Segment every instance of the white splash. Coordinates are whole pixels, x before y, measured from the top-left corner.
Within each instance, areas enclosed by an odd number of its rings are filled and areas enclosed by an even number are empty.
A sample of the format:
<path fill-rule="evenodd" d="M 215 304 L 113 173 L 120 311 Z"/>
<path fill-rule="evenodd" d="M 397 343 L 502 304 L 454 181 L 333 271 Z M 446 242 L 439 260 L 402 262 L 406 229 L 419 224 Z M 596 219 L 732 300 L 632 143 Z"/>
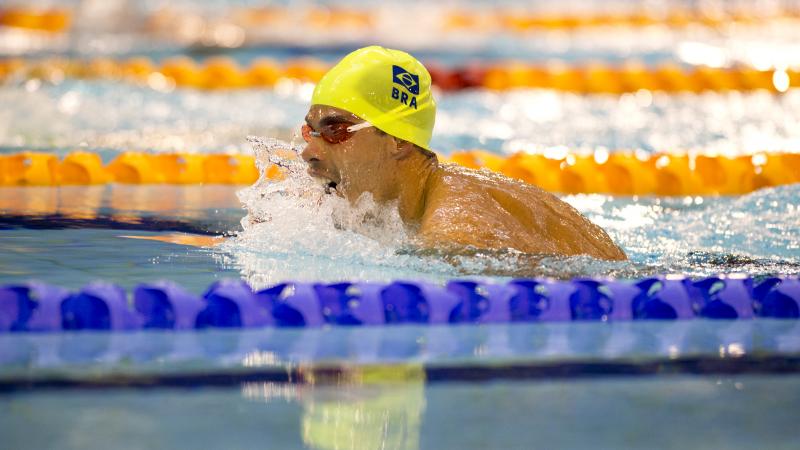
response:
<path fill-rule="evenodd" d="M 335 193 L 331 193 L 305 173 L 306 165 L 299 156 L 299 149 L 283 141 L 250 137 L 249 141 L 255 150 L 257 164 L 263 176 L 254 185 L 239 192 L 239 197 L 248 214 L 242 220 L 243 231 L 222 245 L 224 263 L 239 269 L 246 280 L 256 288 L 287 280 L 304 281 L 320 280 L 331 281 L 349 280 L 370 281 L 386 281 L 403 278 L 444 280 L 456 274 L 454 268 L 443 261 L 404 253 L 403 246 L 408 240 L 405 228 L 395 205 L 377 205 L 369 195 L 363 195 L 353 206 Z M 283 181 L 268 180 L 264 175 L 270 164 L 278 165 L 287 177 Z"/>

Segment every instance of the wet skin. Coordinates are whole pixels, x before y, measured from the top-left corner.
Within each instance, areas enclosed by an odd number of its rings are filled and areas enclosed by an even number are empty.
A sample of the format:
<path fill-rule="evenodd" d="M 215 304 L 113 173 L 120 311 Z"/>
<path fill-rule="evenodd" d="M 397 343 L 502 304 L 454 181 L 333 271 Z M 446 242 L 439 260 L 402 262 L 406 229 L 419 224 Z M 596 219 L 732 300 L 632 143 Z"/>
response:
<path fill-rule="evenodd" d="M 416 244 L 426 248 L 445 250 L 470 246 L 482 249 L 514 249 L 525 253 L 569 256 L 583 254 L 605 260 L 626 260 L 626 255 L 609 237 L 603 229 L 592 223 L 571 206 L 539 188 L 486 170 L 477 171 L 449 164 L 439 164 L 434 155 L 430 157 L 412 144 L 387 135 L 374 127 L 357 130 L 345 141 L 333 145 L 320 137 L 309 137 L 302 155 L 309 167 L 308 173 L 334 189 L 353 204 L 363 193 L 371 193 L 377 203 L 397 202 L 400 217 L 415 236 Z M 342 123 L 357 124 L 363 121 L 347 111 L 328 106 L 312 105 L 305 121 L 313 129 L 319 131 L 332 124 Z"/>

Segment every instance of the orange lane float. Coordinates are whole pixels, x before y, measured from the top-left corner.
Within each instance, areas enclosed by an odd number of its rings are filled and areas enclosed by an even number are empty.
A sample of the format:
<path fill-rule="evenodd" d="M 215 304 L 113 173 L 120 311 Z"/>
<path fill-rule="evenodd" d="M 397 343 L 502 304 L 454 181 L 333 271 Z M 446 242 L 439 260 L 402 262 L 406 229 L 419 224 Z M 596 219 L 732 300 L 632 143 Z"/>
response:
<path fill-rule="evenodd" d="M 572 66 L 562 63 L 533 64 L 517 61 L 506 61 L 497 63 L 478 64 L 449 68 L 433 63 L 429 64 L 433 83 L 443 90 L 452 91 L 473 88 L 484 88 L 493 90 L 524 89 L 550 89 L 585 94 L 618 94 L 642 90 L 697 93 L 707 91 L 748 91 L 760 89 L 778 93 L 800 86 L 800 69 L 760 70 L 744 66 L 721 68 L 681 66 L 671 62 L 649 67 L 638 61 L 629 61 L 617 66 L 598 62 Z M 0 59 L 0 81 L 32 79 L 55 80 L 70 77 L 81 79 L 105 79 L 137 82 L 158 89 L 178 87 L 210 90 L 270 88 L 282 79 L 316 83 L 329 67 L 328 63 L 308 58 L 287 61 L 283 63 L 263 58 L 255 60 L 247 67 L 243 67 L 229 57 L 211 57 L 201 64 L 190 58 L 183 56 L 165 59 L 159 64 L 141 57 L 118 61 L 108 58 L 97 58 L 89 60 L 40 59 L 27 61 L 18 58 Z"/>
<path fill-rule="evenodd" d="M 723 4 L 710 12 L 707 7 L 674 6 L 654 8 L 630 8 L 619 11 L 541 11 L 528 7 L 459 8 L 447 7 L 432 12 L 427 24 L 432 30 L 445 32 L 496 33 L 524 33 L 542 31 L 571 31 L 594 27 L 639 27 L 660 26 L 674 29 L 699 26 L 713 28 L 767 23 L 798 19 L 798 11 L 790 5 L 782 8 L 773 5 L 769 8 L 746 7 L 740 4 L 728 6 Z M 267 7 L 232 8 L 231 12 L 205 17 L 172 7 L 162 8 L 146 17 L 146 29 L 152 33 L 167 34 L 189 22 L 197 27 L 211 28 L 219 22 L 256 34 L 267 27 L 294 26 L 304 26 L 316 31 L 346 30 L 353 32 L 378 30 L 389 20 L 398 18 L 394 13 L 388 18 L 384 8 L 362 8 L 313 6 L 305 7 L 294 5 L 286 7 L 272 5 Z"/>
<path fill-rule="evenodd" d="M 109 173 L 103 166 L 101 158 L 96 153 L 76 151 L 69 154 L 65 157 L 57 167 L 57 178 L 60 184 L 90 185 L 95 184 L 102 184 L 110 182 L 111 178 Z"/>
<path fill-rule="evenodd" d="M 631 10 L 616 13 L 604 12 L 582 14 L 551 12 L 501 11 L 479 20 L 464 12 L 451 12 L 445 22 L 451 29 L 511 30 L 517 32 L 525 32 L 533 30 L 571 30 L 590 27 L 640 27 L 661 25 L 676 28 L 697 25 L 709 27 L 719 27 L 733 23 L 741 24 L 762 22 L 770 20 L 793 18 L 798 15 L 792 10 L 778 11 L 768 14 L 727 12 L 723 11 L 713 15 L 699 9 L 675 8 L 663 13 Z"/>
<path fill-rule="evenodd" d="M 250 65 L 247 74 L 249 87 L 258 88 L 272 87 L 282 75 L 282 67 L 276 62 L 267 58 L 260 58 L 253 61 Z"/>
<path fill-rule="evenodd" d="M 675 29 L 693 26 L 716 28 L 734 25 L 761 24 L 798 19 L 799 11 L 792 7 L 750 8 L 738 5 L 729 7 L 724 6 L 712 12 L 702 7 L 673 6 L 668 9 L 634 8 L 622 11 L 540 11 L 516 8 L 470 9 L 444 8 L 433 16 L 429 26 L 442 32 L 515 33 L 562 30 L 570 31 L 593 27 L 637 27 L 660 26 Z M 141 28 L 151 34 L 175 35 L 175 30 L 208 29 L 211 33 L 219 23 L 245 32 L 244 37 L 257 36 L 267 27 L 302 25 L 317 31 L 369 31 L 378 29 L 388 20 L 383 9 L 312 6 L 303 8 L 293 5 L 285 7 L 278 6 L 234 8 L 211 17 L 174 7 L 162 8 L 141 18 Z M 72 24 L 74 12 L 68 9 L 15 6 L 11 7 L 0 7 L 0 26 L 57 33 L 68 31 Z M 245 39 L 235 39 L 235 43 Z"/>
<path fill-rule="evenodd" d="M 0 186 L 41 186 L 64 185 L 87 185 L 111 183 L 136 184 L 250 184 L 260 178 L 253 156 L 244 155 L 164 154 L 133 152 L 122 152 L 108 164 L 104 165 L 96 153 L 77 151 L 68 154 L 61 160 L 53 154 L 36 152 L 25 152 L 8 155 L 0 155 Z M 270 167 L 267 172 L 267 177 L 274 178 L 281 176 L 276 168 Z"/>
<path fill-rule="evenodd" d="M 633 152 L 621 152 L 586 154 L 569 154 L 559 159 L 553 159 L 540 154 L 517 153 L 505 158 L 479 151 L 455 152 L 444 160 L 473 168 L 490 168 L 506 175 L 541 187 L 549 191 L 571 194 L 580 193 L 604 193 L 618 195 L 649 195 L 672 196 L 701 195 L 737 195 L 747 193 L 760 188 L 800 182 L 800 154 L 790 153 L 765 153 L 735 157 L 659 153 L 643 157 Z"/>
<path fill-rule="evenodd" d="M 65 10 L 57 9 L 28 9 L 21 7 L 13 7 L 9 8 L 0 8 L 0 26 L 10 27 L 56 33 L 65 31 L 70 27 L 72 18 L 71 13 Z"/>
<path fill-rule="evenodd" d="M 107 168 L 112 180 L 119 183 L 138 184 L 198 184 L 202 183 L 217 184 L 251 184 L 259 178 L 259 174 L 252 156 L 215 154 L 210 155 L 194 154 L 152 154 L 133 152 L 126 152 L 121 154 L 110 163 Z M 268 170 L 267 176 L 274 178 L 277 173 Z"/>
<path fill-rule="evenodd" d="M 247 87 L 250 83 L 248 71 L 242 70 L 237 63 L 228 58 L 220 57 L 216 57 L 206 60 L 202 70 L 203 87 L 207 89 L 236 88 Z"/>
<path fill-rule="evenodd" d="M 59 162 L 57 157 L 51 154 L 31 152 L 25 152 L 11 155 L 0 156 L 0 185 L 19 185 L 40 186 L 53 185 L 58 184 L 58 166 Z"/>
<path fill-rule="evenodd" d="M 700 195 L 739 195 L 761 188 L 800 182 L 800 153 L 761 153 L 737 157 L 660 153 L 649 155 L 626 151 L 565 154 L 557 158 L 523 152 L 505 156 L 481 150 L 454 152 L 440 160 L 471 168 L 491 170 L 541 187 L 545 190 L 567 194 L 590 193 L 604 193 L 618 195 L 648 195 L 671 196 Z M 61 161 L 53 154 L 29 152 L 0 156 L 0 186 L 90 185 L 107 183 L 192 185 L 197 184 L 251 184 L 260 178 L 254 157 L 248 155 L 122 152 L 105 166 L 95 153 L 79 151 L 68 154 Z M 285 175 L 275 166 L 268 166 L 265 177 L 269 179 L 280 179 Z"/>
<path fill-rule="evenodd" d="M 201 88 L 205 86 L 205 80 L 202 72 L 193 59 L 186 57 L 167 58 L 156 72 L 171 80 L 179 87 L 188 87 Z"/>
<path fill-rule="evenodd" d="M 259 179 L 259 172 L 255 165 L 254 158 L 246 155 L 230 155 L 218 154 L 206 156 L 203 165 L 204 178 L 208 183 L 225 184 L 250 184 L 254 180 Z M 277 166 L 270 166 L 267 172 L 268 179 L 275 179 L 280 175 Z"/>
<path fill-rule="evenodd" d="M 237 204 L 236 191 L 241 187 L 234 185 L 143 185 L 110 184 L 100 185 L 42 187 L 0 186 L 0 215 L 41 216 L 56 215 L 74 219 L 90 219 L 100 216 L 107 216 L 115 221 L 127 223 L 139 223 L 142 219 L 142 212 L 163 213 L 178 213 L 183 217 L 192 217 L 205 209 L 225 209 Z"/>

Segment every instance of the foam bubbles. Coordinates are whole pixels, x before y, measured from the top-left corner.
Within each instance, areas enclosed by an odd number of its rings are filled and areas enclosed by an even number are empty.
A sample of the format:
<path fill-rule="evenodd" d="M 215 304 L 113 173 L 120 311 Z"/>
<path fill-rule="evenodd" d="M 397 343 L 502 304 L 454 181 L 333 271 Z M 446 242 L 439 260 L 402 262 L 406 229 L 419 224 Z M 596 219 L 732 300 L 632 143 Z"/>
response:
<path fill-rule="evenodd" d="M 257 156 L 257 163 L 263 175 L 269 163 L 280 166 L 286 175 L 283 181 L 274 181 L 263 177 L 254 185 L 239 192 L 239 197 L 248 214 L 242 219 L 243 231 L 220 247 L 224 253 L 223 262 L 239 269 L 246 280 L 257 288 L 284 280 L 329 280 L 358 279 L 368 281 L 386 281 L 397 278 L 445 279 L 457 274 L 452 266 L 443 261 L 405 251 L 408 235 L 395 205 L 377 205 L 369 195 L 364 195 L 352 206 L 344 198 L 329 192 L 305 173 L 304 164 L 297 155 L 299 150 L 280 140 L 249 138 Z"/>

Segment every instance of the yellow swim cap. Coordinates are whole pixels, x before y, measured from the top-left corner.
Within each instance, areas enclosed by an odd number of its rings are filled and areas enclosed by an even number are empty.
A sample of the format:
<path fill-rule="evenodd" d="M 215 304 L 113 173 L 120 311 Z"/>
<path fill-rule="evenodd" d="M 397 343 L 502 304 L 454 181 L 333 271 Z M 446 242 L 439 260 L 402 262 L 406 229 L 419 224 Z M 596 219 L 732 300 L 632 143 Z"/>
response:
<path fill-rule="evenodd" d="M 435 120 L 436 105 L 431 92 L 431 77 L 423 65 L 408 53 L 378 46 L 369 46 L 350 53 L 324 75 L 315 88 L 312 98 L 312 104 L 332 106 L 348 111 L 367 121 L 388 134 L 413 143 L 428 150 Z"/>

